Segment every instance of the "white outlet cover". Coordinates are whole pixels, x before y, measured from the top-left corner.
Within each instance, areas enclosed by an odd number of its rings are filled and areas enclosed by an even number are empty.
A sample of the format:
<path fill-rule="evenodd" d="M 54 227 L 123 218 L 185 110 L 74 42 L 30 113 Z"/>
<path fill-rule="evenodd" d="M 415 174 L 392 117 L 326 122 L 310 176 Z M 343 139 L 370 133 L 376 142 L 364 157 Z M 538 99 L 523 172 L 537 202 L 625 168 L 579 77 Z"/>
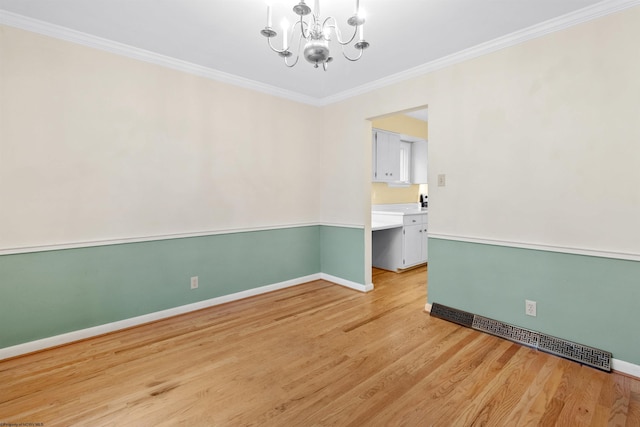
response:
<path fill-rule="evenodd" d="M 190 285 L 191 289 L 197 289 L 198 287 L 198 276 L 193 276 L 195 277 L 191 277 Z"/>
<path fill-rule="evenodd" d="M 525 300 L 525 314 L 531 316 L 537 316 L 537 309 L 536 302 L 534 301 L 529 300 Z"/>

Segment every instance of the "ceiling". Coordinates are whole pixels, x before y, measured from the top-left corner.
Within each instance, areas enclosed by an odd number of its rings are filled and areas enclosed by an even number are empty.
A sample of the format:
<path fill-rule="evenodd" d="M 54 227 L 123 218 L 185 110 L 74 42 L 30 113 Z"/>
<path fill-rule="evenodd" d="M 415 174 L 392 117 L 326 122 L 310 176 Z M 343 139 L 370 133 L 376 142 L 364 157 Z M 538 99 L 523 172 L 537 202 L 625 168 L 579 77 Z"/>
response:
<path fill-rule="evenodd" d="M 421 109 L 414 111 L 405 112 L 404 114 L 410 117 L 423 121 L 427 122 L 428 120 L 428 111 L 425 107 L 425 109 Z"/>
<path fill-rule="evenodd" d="M 285 68 L 281 58 L 269 50 L 265 38 L 258 33 L 266 25 L 266 4 L 263 0 L 0 0 L 0 5 L 5 17 L 15 18 L 16 14 L 149 51 L 313 99 L 327 99 L 382 80 L 388 79 L 452 54 L 564 15 L 612 1 L 586 0 L 359 0 L 366 13 L 365 38 L 371 45 L 359 62 L 349 62 L 340 55 L 338 46 L 331 50 L 335 59 L 326 72 L 313 66 L 302 59 L 295 68 Z M 355 0 L 320 0 L 322 15 L 334 15 L 347 33 L 346 19 L 354 12 Z M 285 14 L 292 23 L 294 15 L 291 9 L 296 1 L 272 0 L 274 28 Z"/>

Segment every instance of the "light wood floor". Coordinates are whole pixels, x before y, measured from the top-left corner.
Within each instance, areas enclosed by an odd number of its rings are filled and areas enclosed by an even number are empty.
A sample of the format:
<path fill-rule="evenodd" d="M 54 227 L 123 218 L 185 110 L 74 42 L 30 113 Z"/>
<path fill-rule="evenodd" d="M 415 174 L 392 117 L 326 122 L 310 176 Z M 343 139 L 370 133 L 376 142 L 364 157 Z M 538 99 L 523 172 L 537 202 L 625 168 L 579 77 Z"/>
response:
<path fill-rule="evenodd" d="M 604 425 L 640 426 L 640 381 L 616 374 L 609 374 L 440 320 L 423 313 L 426 295 L 425 267 L 400 274 L 374 270 L 375 291 L 364 294 L 322 281 L 318 281 L 11 360 L 0 362 L 0 424 L 25 422 L 49 425 L 99 425 L 205 425 L 228 426 L 251 425 L 299 426 L 327 425 L 350 426 L 445 426 Z"/>

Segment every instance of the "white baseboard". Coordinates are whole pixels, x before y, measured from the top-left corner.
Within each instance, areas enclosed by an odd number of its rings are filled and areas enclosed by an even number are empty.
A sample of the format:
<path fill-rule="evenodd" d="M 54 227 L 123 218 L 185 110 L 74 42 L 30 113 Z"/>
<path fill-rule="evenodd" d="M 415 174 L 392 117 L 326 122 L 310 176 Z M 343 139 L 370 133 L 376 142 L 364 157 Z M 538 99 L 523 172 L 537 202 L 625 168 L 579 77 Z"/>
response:
<path fill-rule="evenodd" d="M 368 292 L 374 289 L 373 283 L 365 285 L 354 282 L 334 276 L 324 273 L 320 273 L 320 279 L 332 282 L 337 284 L 343 286 L 362 292 Z"/>
<path fill-rule="evenodd" d="M 324 273 L 314 274 L 286 281 L 194 303 L 135 317 L 42 339 L 0 349 L 0 360 L 9 358 L 53 347 L 139 325 L 186 313 L 269 292 L 321 279 L 362 292 L 368 292 L 374 289 L 373 284 L 364 285 Z M 640 365 L 633 364 L 622 360 L 612 359 L 612 369 L 640 379 Z M 431 312 L 431 304 L 427 303 L 424 308 L 425 312 Z"/>
<path fill-rule="evenodd" d="M 4 348 L 0 348 L 0 360 L 9 358 L 65 344 L 131 327 L 206 308 L 249 297 L 321 279 L 321 273 L 311 275 L 243 291 L 210 299 L 168 309 L 118 321 L 33 341 Z M 333 282 L 335 280 L 325 279 Z"/>
<path fill-rule="evenodd" d="M 49 348 L 54 347 L 124 329 L 198 310 L 257 295 L 290 287 L 320 279 L 363 292 L 367 292 L 373 290 L 373 285 L 364 285 L 323 273 L 317 273 L 311 275 L 243 291 L 206 300 L 143 315 L 67 333 L 45 338 L 5 348 L 0 348 L 0 360 L 30 353 Z"/>
<path fill-rule="evenodd" d="M 243 291 L 165 310 L 93 327 L 67 333 L 0 349 L 0 360 L 18 356 L 104 334 L 190 312 L 261 294 L 278 290 L 321 279 L 362 292 L 368 292 L 374 289 L 373 284 L 364 285 L 324 273 L 317 273 L 290 280 Z M 640 365 L 612 358 L 612 369 L 617 372 L 632 376 L 640 379 Z M 430 313 L 432 305 L 427 302 L 424 311 Z"/>
<path fill-rule="evenodd" d="M 628 362 L 616 359 L 612 359 L 612 369 L 617 372 L 625 374 L 640 379 L 640 365 L 633 364 Z"/>

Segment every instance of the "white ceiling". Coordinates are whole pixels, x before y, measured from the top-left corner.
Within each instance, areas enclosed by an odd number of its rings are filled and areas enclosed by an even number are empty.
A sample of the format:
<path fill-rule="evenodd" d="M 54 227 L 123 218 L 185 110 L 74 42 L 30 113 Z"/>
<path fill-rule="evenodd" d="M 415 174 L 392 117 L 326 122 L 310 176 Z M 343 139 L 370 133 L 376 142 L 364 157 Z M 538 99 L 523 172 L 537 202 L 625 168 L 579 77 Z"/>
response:
<path fill-rule="evenodd" d="M 423 65 L 463 50 L 599 3 L 621 3 L 625 0 L 363 0 L 359 3 L 366 11 L 365 38 L 371 45 L 360 61 L 353 63 L 343 58 L 335 46 L 331 52 L 335 59 L 326 73 L 303 60 L 291 69 L 284 66 L 281 59 L 267 48 L 266 39 L 258 33 L 266 24 L 266 4 L 264 0 L 0 0 L 0 9 L 17 14 L 146 50 L 312 98 L 321 99 L 337 95 Z M 334 15 L 347 29 L 346 20 L 354 11 L 355 0 L 320 0 L 322 15 Z M 291 23 L 294 15 L 291 8 L 297 0 L 272 0 L 274 28 L 285 14 Z M 306 1 L 313 7 L 313 0 Z"/>
<path fill-rule="evenodd" d="M 427 122 L 428 120 L 428 110 L 426 109 L 420 109 L 420 110 L 405 112 L 404 114 L 410 117 L 423 121 Z"/>

